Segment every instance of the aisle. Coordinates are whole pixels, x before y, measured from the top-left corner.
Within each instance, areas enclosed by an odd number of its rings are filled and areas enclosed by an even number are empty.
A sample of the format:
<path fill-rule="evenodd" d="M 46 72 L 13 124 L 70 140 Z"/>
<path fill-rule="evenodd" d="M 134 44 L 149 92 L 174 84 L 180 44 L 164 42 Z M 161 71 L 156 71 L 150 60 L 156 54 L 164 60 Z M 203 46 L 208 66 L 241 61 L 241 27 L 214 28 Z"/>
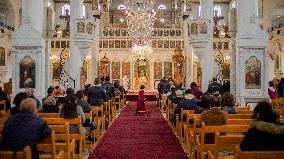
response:
<path fill-rule="evenodd" d="M 163 117 L 162 114 L 156 106 L 156 102 L 149 102 L 148 105 L 149 109 L 151 112 L 150 116 L 134 116 L 136 107 L 136 102 L 133 101 L 128 103 L 126 107 L 112 125 L 98 144 L 93 152 L 90 154 L 89 159 L 186 159 L 187 157 L 186 153 L 183 150 L 176 137 L 167 123 Z"/>

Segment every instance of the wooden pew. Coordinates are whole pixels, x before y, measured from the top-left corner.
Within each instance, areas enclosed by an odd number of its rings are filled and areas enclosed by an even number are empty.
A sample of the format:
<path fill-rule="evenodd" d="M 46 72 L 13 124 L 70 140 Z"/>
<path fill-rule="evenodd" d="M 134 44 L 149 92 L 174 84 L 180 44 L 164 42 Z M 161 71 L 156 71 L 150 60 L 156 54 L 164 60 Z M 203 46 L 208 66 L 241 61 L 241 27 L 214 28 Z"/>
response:
<path fill-rule="evenodd" d="M 214 156 L 211 151 L 208 151 L 208 159 L 214 159 Z"/>
<path fill-rule="evenodd" d="M 16 154 L 15 158 L 18 159 L 32 159 L 31 149 L 30 146 L 26 146 L 23 151 L 18 151 Z M 0 151 L 0 158 L 3 159 L 13 159 L 13 157 L 14 151 Z"/>
<path fill-rule="evenodd" d="M 7 112 L 1 112 L 1 116 L 0 114 L 1 118 L 8 118 L 10 114 Z"/>
<path fill-rule="evenodd" d="M 56 118 L 44 118 L 45 121 L 50 125 L 64 125 L 67 121 L 69 124 L 70 125 L 74 125 L 78 126 L 79 132 L 76 134 L 70 134 L 70 140 L 75 139 L 77 141 L 79 141 L 79 158 L 83 157 L 82 156 L 83 150 L 83 146 L 85 142 L 85 134 L 83 133 L 83 129 L 82 122 L 80 117 L 72 119 Z"/>
<path fill-rule="evenodd" d="M 0 100 L 0 105 L 3 105 L 3 107 L 2 111 L 5 112 L 6 112 L 6 101 L 4 100 Z"/>
<path fill-rule="evenodd" d="M 96 123 L 97 123 L 96 136 L 97 137 L 98 137 L 103 134 L 103 133 L 105 130 L 105 114 L 104 116 L 103 106 L 96 106 L 92 107 L 93 118 Z"/>
<path fill-rule="evenodd" d="M 66 159 L 70 159 L 70 158 L 74 159 L 75 157 L 75 139 L 71 140 L 70 141 L 69 127 L 69 123 L 67 122 L 63 125 L 49 125 L 49 126 L 55 133 L 56 151 L 61 150 L 65 151 L 66 155 L 65 156 Z M 64 141 L 66 142 L 61 142 Z"/>
<path fill-rule="evenodd" d="M 202 127 L 200 129 L 199 139 L 196 141 L 196 145 L 197 153 L 198 158 L 204 159 L 204 152 L 210 151 L 214 152 L 217 150 L 216 139 L 216 134 L 215 137 L 215 143 L 211 144 L 206 144 L 205 141 L 205 134 L 212 133 L 227 133 L 237 135 L 241 135 L 246 132 L 249 128 L 249 125 L 225 125 L 219 126 L 207 125 L 206 127 L 205 123 L 202 123 Z"/>
<path fill-rule="evenodd" d="M 251 110 L 239 110 L 238 109 L 237 114 L 253 114 L 253 111 Z"/>
<path fill-rule="evenodd" d="M 235 154 L 234 159 L 284 159 L 284 151 L 241 151 L 241 150 L 238 145 L 235 149 Z"/>

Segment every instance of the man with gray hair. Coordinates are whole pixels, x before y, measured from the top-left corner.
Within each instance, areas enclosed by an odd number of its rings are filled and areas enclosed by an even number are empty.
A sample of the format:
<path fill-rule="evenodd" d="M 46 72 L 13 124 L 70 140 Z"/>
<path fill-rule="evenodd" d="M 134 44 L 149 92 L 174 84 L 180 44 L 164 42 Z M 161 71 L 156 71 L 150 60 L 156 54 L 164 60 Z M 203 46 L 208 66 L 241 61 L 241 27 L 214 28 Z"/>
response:
<path fill-rule="evenodd" d="M 32 151 L 32 157 L 33 159 L 37 159 L 39 157 L 38 154 L 36 147 L 37 143 L 43 138 L 48 136 L 51 132 L 51 130 L 48 126 L 46 122 L 40 118 L 36 117 L 37 111 L 37 103 L 35 99 L 31 98 L 27 98 L 22 101 L 20 105 L 20 112 L 15 115 L 9 117 L 6 122 L 4 126 L 3 133 L 3 137 L 1 147 L 2 150 L 17 151 L 21 151 L 26 146 L 30 146 Z"/>

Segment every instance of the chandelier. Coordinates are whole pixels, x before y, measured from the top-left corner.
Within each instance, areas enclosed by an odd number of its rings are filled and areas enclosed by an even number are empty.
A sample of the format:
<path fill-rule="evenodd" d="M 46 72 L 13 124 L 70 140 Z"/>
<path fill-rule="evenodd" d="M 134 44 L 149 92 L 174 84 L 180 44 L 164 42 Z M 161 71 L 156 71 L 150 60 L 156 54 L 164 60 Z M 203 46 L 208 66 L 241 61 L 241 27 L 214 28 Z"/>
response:
<path fill-rule="evenodd" d="M 139 60 L 145 60 L 150 58 L 150 56 L 153 52 L 152 48 L 148 45 L 138 45 L 134 44 L 130 51 L 131 51 L 133 58 Z"/>
<path fill-rule="evenodd" d="M 125 11 L 128 27 L 128 31 L 129 35 L 133 41 L 133 46 L 131 50 L 130 50 L 134 58 L 141 60 L 144 60 L 150 57 L 150 55 L 153 51 L 149 44 L 151 39 L 152 33 L 154 29 L 154 23 L 156 19 L 156 13 L 154 10 L 154 0 L 125 0 L 124 2 L 126 6 L 126 11 Z"/>
<path fill-rule="evenodd" d="M 50 57 L 50 61 L 51 63 L 55 63 L 60 62 L 60 58 L 56 55 L 51 55 Z"/>

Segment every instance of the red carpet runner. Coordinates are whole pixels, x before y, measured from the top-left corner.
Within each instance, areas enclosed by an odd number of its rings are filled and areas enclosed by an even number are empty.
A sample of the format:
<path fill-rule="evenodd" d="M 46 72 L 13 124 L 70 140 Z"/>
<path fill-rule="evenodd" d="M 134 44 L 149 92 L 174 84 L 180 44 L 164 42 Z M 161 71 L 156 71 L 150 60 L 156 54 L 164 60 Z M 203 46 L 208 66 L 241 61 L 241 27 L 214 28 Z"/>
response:
<path fill-rule="evenodd" d="M 150 116 L 134 116 L 136 108 L 136 102 L 133 101 L 128 103 L 126 107 L 112 125 L 98 144 L 93 152 L 90 154 L 89 159 L 188 159 L 186 154 L 179 143 L 178 140 L 166 122 L 158 108 L 155 102 L 148 102 L 148 109 L 151 111 Z"/>

